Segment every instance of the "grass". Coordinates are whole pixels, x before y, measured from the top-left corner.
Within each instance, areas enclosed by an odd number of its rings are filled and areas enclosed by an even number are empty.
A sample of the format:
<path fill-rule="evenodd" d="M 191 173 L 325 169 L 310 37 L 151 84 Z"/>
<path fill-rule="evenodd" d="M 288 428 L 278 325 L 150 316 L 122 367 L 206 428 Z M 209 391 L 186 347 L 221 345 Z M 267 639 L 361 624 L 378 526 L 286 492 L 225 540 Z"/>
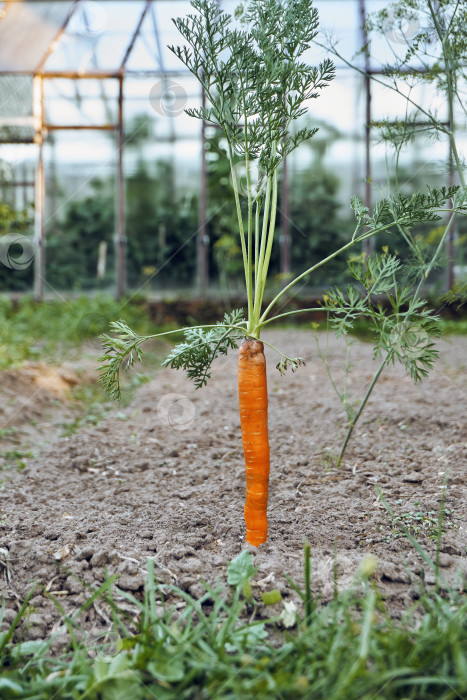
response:
<path fill-rule="evenodd" d="M 392 618 L 373 578 L 377 563 L 373 557 L 363 560 L 351 589 L 335 595 L 331 603 L 320 605 L 311 593 L 312 567 L 309 544 L 304 546 L 304 589 L 291 582 L 304 606 L 295 612 L 289 602 L 279 602 L 269 607 L 256 599 L 251 586 L 246 587 L 255 572 L 251 554 L 245 551 L 228 565 L 229 586 L 204 584 L 205 593 L 198 601 L 176 586 L 157 582 L 152 558 L 148 560 L 144 593 L 140 599 L 113 586 L 116 577 L 109 577 L 72 616 L 66 616 L 59 600 L 55 600 L 71 639 L 69 649 L 55 655 L 51 651 L 51 641 L 13 641 L 16 626 L 28 615 L 28 596 L 10 627 L 0 638 L 0 697 L 5 698 L 84 700 L 202 699 L 303 698 L 318 700 L 381 700 L 411 699 L 462 700 L 467 690 L 467 599 L 456 588 L 425 590 L 422 586 L 413 605 L 406 607 L 400 620 Z M 100 640 L 82 632 L 81 625 L 89 609 L 98 602 L 108 610 L 113 622 Z"/>
<path fill-rule="evenodd" d="M 467 319 L 460 319 L 456 320 L 448 319 L 441 319 L 439 322 L 444 335 L 467 335 Z"/>
<path fill-rule="evenodd" d="M 153 331 L 145 308 L 138 301 L 118 302 L 107 296 L 91 298 L 84 297 L 64 302 L 58 301 L 37 303 L 28 298 L 21 299 L 16 307 L 7 297 L 0 297 L 0 370 L 19 365 L 23 362 L 43 359 L 60 361 L 70 349 L 109 331 L 109 322 L 121 318 L 130 321 L 137 332 L 146 333 Z"/>
<path fill-rule="evenodd" d="M 407 512 L 391 517 L 389 527 L 391 534 L 385 541 L 388 542 L 392 539 L 404 537 L 404 529 L 417 536 L 425 534 L 435 541 L 438 535 L 438 522 L 439 518 L 437 512 L 433 510 L 429 511 L 415 510 Z M 445 518 L 443 519 L 444 527 L 454 527 L 453 521 L 451 520 L 452 514 L 451 510 L 446 508 L 444 511 Z M 401 503 L 401 500 L 395 503 Z"/>
<path fill-rule="evenodd" d="M 94 348 L 102 349 L 97 339 L 99 335 L 109 332 L 109 322 L 122 318 L 131 322 L 137 333 L 147 334 L 155 330 L 150 322 L 146 307 L 137 300 L 118 302 L 106 295 L 92 298 L 83 297 L 65 302 L 58 301 L 38 303 L 26 297 L 21 299 L 16 306 L 5 296 L 0 296 L 0 370 L 17 367 L 29 361 L 59 362 L 76 356 L 78 360 L 88 353 L 84 344 L 90 342 Z M 63 435 L 70 435 L 77 432 L 85 424 L 97 424 L 104 416 L 109 397 L 98 383 L 92 384 L 79 384 L 70 391 L 70 403 L 80 409 L 79 415 L 63 424 Z M 159 366 L 170 340 L 154 343 L 145 352 L 143 365 L 122 380 L 125 390 L 122 402 L 123 408 L 130 403 L 138 386 L 149 381 L 149 375 Z M 0 438 L 14 438 L 17 427 L 0 429 Z M 183 335 L 174 333 L 174 340 L 180 339 Z M 94 359 L 95 349 L 90 355 Z M 164 327 L 159 330 L 171 330 Z"/>
<path fill-rule="evenodd" d="M 41 360 L 60 361 L 74 348 L 79 348 L 84 342 L 96 339 L 100 334 L 109 332 L 109 322 L 122 318 L 138 333 L 143 335 L 153 333 L 155 329 L 150 322 L 145 307 L 137 299 L 128 303 L 118 302 L 107 296 L 99 296 L 92 298 L 83 297 L 63 303 L 59 301 L 37 303 L 29 298 L 22 298 L 16 306 L 5 296 L 0 296 L 0 370 L 19 365 L 24 362 Z M 444 334 L 467 335 L 467 320 L 461 319 L 456 321 L 441 319 L 439 322 Z M 363 339 L 372 340 L 371 324 L 363 319 L 356 322 L 350 332 L 354 335 Z M 183 338 L 183 334 L 174 333 L 166 342 L 177 342 Z M 312 326 L 326 331 L 326 322 L 322 322 Z M 294 324 L 280 324 L 276 328 L 297 328 Z M 159 332 L 170 328 L 158 328 Z"/>

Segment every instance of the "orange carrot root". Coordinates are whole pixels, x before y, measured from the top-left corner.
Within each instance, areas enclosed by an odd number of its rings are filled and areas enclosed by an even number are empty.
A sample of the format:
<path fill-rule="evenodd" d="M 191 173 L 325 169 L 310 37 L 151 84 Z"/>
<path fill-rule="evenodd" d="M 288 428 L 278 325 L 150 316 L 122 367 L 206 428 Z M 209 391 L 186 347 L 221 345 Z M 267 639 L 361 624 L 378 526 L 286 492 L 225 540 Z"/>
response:
<path fill-rule="evenodd" d="M 257 547 L 267 540 L 267 508 L 270 459 L 267 418 L 268 404 L 265 356 L 263 342 L 253 339 L 245 339 L 239 347 L 239 365 L 238 374 L 240 419 L 246 471 L 246 498 L 244 510 L 246 529 L 246 541 Z"/>

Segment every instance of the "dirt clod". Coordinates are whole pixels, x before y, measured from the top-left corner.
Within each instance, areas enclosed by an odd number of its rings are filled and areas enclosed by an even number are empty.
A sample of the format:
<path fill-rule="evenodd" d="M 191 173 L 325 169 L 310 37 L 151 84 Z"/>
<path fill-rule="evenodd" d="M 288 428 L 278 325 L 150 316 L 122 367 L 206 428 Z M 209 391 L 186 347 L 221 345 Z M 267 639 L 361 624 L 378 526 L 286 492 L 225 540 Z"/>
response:
<path fill-rule="evenodd" d="M 132 576 L 124 574 L 118 578 L 118 584 L 119 588 L 129 591 L 137 591 L 143 589 L 144 585 L 144 578 L 141 576 Z"/>

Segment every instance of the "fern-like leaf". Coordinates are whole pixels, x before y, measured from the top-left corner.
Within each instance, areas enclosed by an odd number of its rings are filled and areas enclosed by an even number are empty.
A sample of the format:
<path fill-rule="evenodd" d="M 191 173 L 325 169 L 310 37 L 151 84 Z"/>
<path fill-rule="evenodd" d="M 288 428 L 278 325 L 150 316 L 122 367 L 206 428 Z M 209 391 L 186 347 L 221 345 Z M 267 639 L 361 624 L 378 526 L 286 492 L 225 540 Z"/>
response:
<path fill-rule="evenodd" d="M 237 349 L 239 339 L 245 336 L 243 316 L 243 310 L 235 310 L 230 315 L 226 313 L 223 321 L 207 331 L 201 328 L 185 329 L 185 342 L 178 343 L 162 364 L 177 369 L 184 369 L 188 377 L 192 379 L 197 389 L 205 385 L 211 376 L 211 364 L 220 355 L 226 355 L 229 349 Z"/>
<path fill-rule="evenodd" d="M 127 370 L 134 365 L 136 360 L 141 361 L 143 356 L 143 352 L 140 347 L 141 343 L 145 341 L 148 337 L 136 335 L 123 319 L 116 322 L 111 322 L 110 327 L 118 333 L 114 338 L 106 334 L 99 337 L 106 353 L 99 357 L 100 366 L 98 370 L 101 384 L 108 392 L 113 400 L 119 401 L 121 396 L 120 385 L 120 373 L 121 369 Z"/>

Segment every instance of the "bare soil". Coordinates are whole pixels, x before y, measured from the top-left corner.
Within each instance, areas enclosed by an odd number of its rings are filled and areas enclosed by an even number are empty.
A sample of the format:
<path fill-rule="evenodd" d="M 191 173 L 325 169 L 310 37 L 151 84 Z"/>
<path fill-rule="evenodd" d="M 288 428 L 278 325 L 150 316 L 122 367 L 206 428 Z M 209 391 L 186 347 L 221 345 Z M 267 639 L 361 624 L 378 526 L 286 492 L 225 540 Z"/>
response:
<path fill-rule="evenodd" d="M 117 574 L 114 591 L 117 600 L 133 609 L 122 596 L 128 592 L 140 599 L 144 584 L 146 560 L 152 556 L 159 581 L 173 583 L 197 597 L 205 591 L 201 581 L 226 583 L 226 564 L 244 548 L 244 472 L 236 390 L 236 353 L 216 361 L 209 385 L 197 392 L 180 371 L 160 370 L 150 382 L 140 387 L 127 407 L 105 405 L 103 419 L 96 425 L 83 423 L 76 434 L 63 438 L 63 423 L 73 419 L 73 410 L 66 393 L 77 382 L 95 382 L 93 364 L 97 349 L 80 365 L 54 368 L 38 365 L 4 373 L 1 388 L 3 480 L 0 498 L 0 591 L 6 599 L 4 626 L 10 623 L 33 582 L 39 583 L 26 618 L 16 635 L 35 640 L 57 634 L 56 645 L 66 643 L 66 633 L 51 595 L 72 616 L 107 575 Z M 416 387 L 400 366 L 389 367 L 383 375 L 352 438 L 342 468 L 330 468 L 325 455 L 341 446 L 346 415 L 328 380 L 311 332 L 295 330 L 266 334 L 264 339 L 308 362 L 294 374 L 280 377 L 273 352 L 267 349 L 270 413 L 271 465 L 268 542 L 257 549 L 247 545 L 254 556 L 256 590 L 276 588 L 286 597 L 297 599 L 283 572 L 299 583 L 303 582 L 303 539 L 312 547 L 314 591 L 325 601 L 332 598 L 336 565 L 339 590 L 354 585 L 359 562 L 369 553 L 379 558 L 376 579 L 393 615 L 397 616 L 435 580 L 434 572 L 399 529 L 402 520 L 433 560 L 436 556 L 435 532 L 445 478 L 449 474 L 444 529 L 439 565 L 444 585 L 464 586 L 467 573 L 466 476 L 467 452 L 467 338 L 454 338 L 439 342 L 441 357 L 430 377 Z M 352 347 L 350 398 L 362 395 L 376 367 L 370 345 L 355 340 Z M 109 610 L 98 601 L 80 617 L 83 633 L 97 636 L 110 627 Z M 331 336 L 328 345 L 329 361 L 340 383 L 344 376 L 345 347 Z M 376 484 L 400 521 L 392 522 L 376 492 Z M 11 455 L 15 451 L 26 453 L 25 457 Z"/>

